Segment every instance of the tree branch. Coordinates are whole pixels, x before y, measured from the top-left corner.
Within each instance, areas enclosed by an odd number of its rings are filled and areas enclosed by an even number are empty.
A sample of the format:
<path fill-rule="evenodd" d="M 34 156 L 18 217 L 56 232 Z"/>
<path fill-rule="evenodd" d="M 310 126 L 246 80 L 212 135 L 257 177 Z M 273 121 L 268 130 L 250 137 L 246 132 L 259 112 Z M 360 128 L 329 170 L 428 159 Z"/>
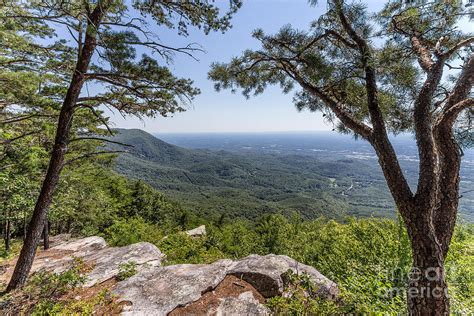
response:
<path fill-rule="evenodd" d="M 109 126 L 107 121 L 95 110 L 93 106 L 86 104 L 81 103 L 77 103 L 76 106 L 77 107 L 83 107 L 88 108 L 99 121 L 105 126 L 108 131 L 110 135 L 114 135 L 113 131 L 112 130 Z M 78 101 L 82 99 L 85 99 L 83 98 L 78 98 Z"/>
<path fill-rule="evenodd" d="M 412 199 L 413 195 L 406 179 L 400 166 L 397 156 L 388 136 L 383 115 L 380 109 L 377 95 L 378 91 L 375 71 L 372 65 L 372 54 L 371 49 L 368 43 L 363 37 L 359 36 L 347 19 L 344 12 L 344 2 L 340 0 L 336 2 L 336 12 L 345 31 L 352 40 L 356 43 L 359 48 L 361 61 L 365 72 L 365 78 L 367 95 L 368 107 L 373 129 L 369 139 L 377 154 L 389 188 L 402 215 L 406 218 L 412 214 L 406 213 L 411 209 Z"/>
<path fill-rule="evenodd" d="M 135 147 L 132 145 L 120 142 L 102 138 L 98 137 L 77 137 L 79 138 L 74 138 L 69 141 L 72 142 L 86 140 L 95 140 L 102 141 L 110 143 L 116 144 L 127 147 L 133 147 L 131 148 Z"/>
<path fill-rule="evenodd" d="M 410 40 L 415 53 L 417 54 L 419 64 L 421 67 L 425 72 L 429 72 L 434 63 L 431 53 L 427 47 L 423 45 L 419 37 L 414 35 L 415 36 L 412 36 Z"/>
<path fill-rule="evenodd" d="M 452 55 L 460 49 L 473 43 L 474 43 L 474 36 L 465 39 L 459 42 L 449 49 L 442 54 L 445 59 L 447 59 L 451 57 Z"/>
<path fill-rule="evenodd" d="M 0 145 L 4 145 L 9 144 L 15 141 L 31 135 L 37 134 L 43 131 L 39 130 L 35 130 L 37 131 L 33 131 L 26 133 L 22 134 L 13 138 L 2 140 L 0 143 Z"/>
<path fill-rule="evenodd" d="M 365 73 L 365 78 L 368 101 L 368 107 L 373 127 L 373 133 L 376 138 L 384 137 L 388 140 L 384 119 L 379 107 L 377 95 L 378 93 L 375 71 L 371 65 L 372 55 L 371 50 L 366 40 L 357 34 L 347 19 L 344 12 L 342 1 L 337 1 L 336 6 L 336 11 L 344 29 L 351 39 L 356 43 L 359 48 L 361 61 L 363 65 Z"/>
<path fill-rule="evenodd" d="M 356 133 L 363 137 L 364 139 L 369 140 L 372 134 L 372 128 L 365 124 L 359 121 L 355 118 L 348 112 L 344 110 L 343 104 L 337 102 L 330 97 L 318 88 L 308 83 L 296 74 L 293 77 L 303 88 L 323 101 L 333 112 L 340 121 L 345 125 Z"/>
<path fill-rule="evenodd" d="M 451 129 L 456 119 L 461 112 L 466 109 L 472 107 L 474 107 L 474 99 L 470 98 L 472 99 L 466 99 L 459 102 L 455 104 L 447 109 L 439 116 L 437 121 L 435 125 L 436 127 L 445 125 L 451 127 Z"/>
<path fill-rule="evenodd" d="M 462 71 L 452 91 L 448 97 L 446 101 L 442 111 L 441 116 L 446 112 L 450 111 L 450 108 L 454 106 L 460 102 L 468 97 L 471 91 L 474 84 L 474 54 L 472 54 L 463 66 Z"/>
<path fill-rule="evenodd" d="M 25 120 L 36 117 L 55 117 L 55 115 L 40 114 L 38 113 L 39 114 L 35 114 L 20 116 L 11 118 L 1 121 L 0 120 L 0 124 L 9 124 L 22 121 Z"/>
<path fill-rule="evenodd" d="M 69 165 L 79 160 L 92 157 L 98 155 L 108 154 L 123 153 L 127 153 L 127 151 L 101 151 L 97 152 L 94 152 L 85 154 L 71 159 L 64 162 L 62 166 L 63 168 L 68 165 Z"/>

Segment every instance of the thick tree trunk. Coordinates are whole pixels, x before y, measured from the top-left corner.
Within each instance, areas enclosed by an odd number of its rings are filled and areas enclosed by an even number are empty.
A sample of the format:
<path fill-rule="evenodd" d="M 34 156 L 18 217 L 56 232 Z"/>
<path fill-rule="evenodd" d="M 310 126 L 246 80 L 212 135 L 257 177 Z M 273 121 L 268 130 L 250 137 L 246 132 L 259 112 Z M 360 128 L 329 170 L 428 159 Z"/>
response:
<path fill-rule="evenodd" d="M 448 293 L 448 289 L 445 277 L 445 269 L 444 265 L 445 259 L 444 250 L 442 245 L 438 238 L 438 233 L 435 228 L 433 216 L 435 213 L 435 207 L 429 207 L 425 205 L 434 205 L 428 198 L 434 195 L 430 194 L 426 198 L 415 196 L 415 203 L 419 202 L 415 208 L 408 212 L 409 216 L 406 220 L 407 230 L 411 241 L 413 257 L 413 266 L 412 271 L 409 276 L 409 283 L 407 291 L 407 301 L 409 314 L 414 316 L 437 315 L 441 316 L 448 315 L 450 310 Z M 446 230 L 445 234 L 452 234 Z"/>
<path fill-rule="evenodd" d="M 71 233 L 72 221 L 71 219 L 68 219 L 66 225 L 66 230 L 65 228 L 67 234 Z"/>
<path fill-rule="evenodd" d="M 29 225 L 27 230 L 26 237 L 11 279 L 7 287 L 7 292 L 23 286 L 25 283 L 32 265 L 36 251 L 37 246 L 39 242 L 50 204 L 59 179 L 60 172 L 64 161 L 65 154 L 67 150 L 67 136 L 69 132 L 69 127 L 65 127 L 72 118 L 72 112 L 68 115 L 62 110 L 59 121 L 56 140 L 50 161 L 49 168 L 43 183 L 41 191 L 39 196 Z"/>
<path fill-rule="evenodd" d="M 33 262 L 43 229 L 51 201 L 59 180 L 59 176 L 63 165 L 68 146 L 71 127 L 73 119 L 74 107 L 81 92 L 84 81 L 92 56 L 97 45 L 96 36 L 95 32 L 88 32 L 86 36 L 81 54 L 78 59 L 73 75 L 60 112 L 56 133 L 55 142 L 51 156 L 47 173 L 45 178 L 29 225 L 21 252 L 17 262 L 11 279 L 6 290 L 7 292 L 21 287 L 25 284 Z M 98 4 L 88 18 L 88 23 L 91 29 L 98 29 L 102 17 L 105 12 L 106 8 Z"/>
<path fill-rule="evenodd" d="M 414 266 L 412 274 L 412 279 L 409 285 L 407 294 L 408 296 L 408 304 L 409 314 L 418 316 L 433 315 L 440 316 L 449 315 L 450 306 L 449 304 L 448 289 L 444 273 L 444 265 L 436 267 L 429 265 L 431 266 L 424 267 Z M 415 278 L 414 275 L 418 275 Z"/>
<path fill-rule="evenodd" d="M 422 316 L 429 315 L 441 315 L 439 316 L 449 315 L 450 308 L 449 304 L 448 289 L 445 277 L 444 260 L 441 248 L 434 242 L 430 236 L 420 235 L 414 238 L 421 238 L 412 242 L 413 250 L 413 268 L 410 277 L 410 281 L 407 293 L 408 305 L 410 315 Z"/>

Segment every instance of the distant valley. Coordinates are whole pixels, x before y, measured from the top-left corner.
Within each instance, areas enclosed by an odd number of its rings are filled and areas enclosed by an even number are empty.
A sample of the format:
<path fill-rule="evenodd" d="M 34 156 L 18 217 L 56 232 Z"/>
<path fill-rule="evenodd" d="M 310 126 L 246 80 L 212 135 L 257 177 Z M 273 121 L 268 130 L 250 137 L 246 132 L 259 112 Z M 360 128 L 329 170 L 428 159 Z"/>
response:
<path fill-rule="evenodd" d="M 341 219 L 348 215 L 360 216 L 395 217 L 395 208 L 374 153 L 366 142 L 342 135 L 326 133 L 224 134 L 170 134 L 158 135 L 161 140 L 141 130 L 126 130 L 120 129 L 114 140 L 135 146 L 117 159 L 117 171 L 129 177 L 143 180 L 198 213 L 208 216 L 218 216 L 225 213 L 229 218 L 242 217 L 253 219 L 265 213 L 282 213 L 288 215 L 297 212 L 304 218 L 312 219 L 322 216 Z M 470 221 L 474 221 L 474 169 L 474 151 L 465 152 L 462 171 L 461 192 L 465 192 L 461 200 L 460 212 L 462 217 Z M 414 141 L 409 136 L 401 136 L 393 140 L 402 165 L 411 185 L 415 186 L 418 166 Z"/>

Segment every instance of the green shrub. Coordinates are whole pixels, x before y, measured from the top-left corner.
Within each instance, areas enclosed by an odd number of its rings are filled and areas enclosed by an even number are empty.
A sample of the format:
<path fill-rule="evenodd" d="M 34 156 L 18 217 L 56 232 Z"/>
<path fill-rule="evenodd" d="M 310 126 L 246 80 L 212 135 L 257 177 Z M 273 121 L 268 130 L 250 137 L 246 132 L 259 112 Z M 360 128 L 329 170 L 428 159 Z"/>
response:
<path fill-rule="evenodd" d="M 58 302 L 50 301 L 43 301 L 36 305 L 34 311 L 32 312 L 32 316 L 39 316 L 50 315 L 65 316 L 74 315 L 89 316 L 96 315 L 96 309 L 109 306 L 109 310 L 114 308 L 114 304 L 113 297 L 108 289 L 104 289 L 94 296 L 85 300 L 62 301 Z"/>
<path fill-rule="evenodd" d="M 165 238 L 158 244 L 158 248 L 166 254 L 166 263 L 169 264 L 192 263 L 209 263 L 225 257 L 222 251 L 213 246 L 206 245 L 206 237 L 198 238 L 193 238 L 183 233 L 176 233 L 170 235 Z"/>
<path fill-rule="evenodd" d="M 120 264 L 119 267 L 119 271 L 116 277 L 117 281 L 122 281 L 127 279 L 131 277 L 137 273 L 137 266 L 136 262 L 132 261 L 128 261 L 130 262 Z"/>
<path fill-rule="evenodd" d="M 105 231 L 103 235 L 110 246 L 123 246 L 139 242 L 144 241 L 156 244 L 162 239 L 163 235 L 162 233 L 156 225 L 148 223 L 143 219 L 138 217 L 127 219 L 118 219 L 109 227 Z"/>
<path fill-rule="evenodd" d="M 299 275 L 290 270 L 289 270 L 283 275 L 284 283 L 284 296 L 279 296 L 271 298 L 267 301 L 267 306 L 271 309 L 274 314 L 279 315 L 332 315 L 341 311 L 340 307 L 333 301 L 320 298 L 316 295 L 317 291 L 317 287 L 311 282 L 309 276 L 303 273 Z"/>
<path fill-rule="evenodd" d="M 56 298 L 83 284 L 86 279 L 81 272 L 85 268 L 83 261 L 80 259 L 75 259 L 73 266 L 69 269 L 60 273 L 54 273 L 43 271 L 34 274 L 24 291 L 28 293 L 32 296 L 38 297 L 40 300 L 47 299 L 47 300 Z"/>

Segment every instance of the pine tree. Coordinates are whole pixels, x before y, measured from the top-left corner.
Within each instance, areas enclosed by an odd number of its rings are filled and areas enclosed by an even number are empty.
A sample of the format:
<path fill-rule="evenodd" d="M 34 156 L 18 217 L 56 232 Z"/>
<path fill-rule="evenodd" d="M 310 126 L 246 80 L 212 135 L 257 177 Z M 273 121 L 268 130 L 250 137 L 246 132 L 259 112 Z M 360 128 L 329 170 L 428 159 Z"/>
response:
<path fill-rule="evenodd" d="M 37 1 L 31 2 L 17 1 L 9 3 L 0 15 L 2 23 L 17 23 L 21 21 L 43 21 L 47 26 L 57 30 L 50 39 L 43 39 L 39 36 L 34 36 L 31 41 L 40 46 L 45 42 L 52 42 L 65 47 L 61 54 L 45 65 L 45 70 L 52 73 L 66 88 L 58 92 L 53 86 L 52 95 L 61 97 L 52 150 L 48 166 L 21 252 L 7 290 L 12 290 L 24 285 L 31 267 L 52 198 L 59 181 L 62 168 L 80 158 L 87 158 L 101 153 L 88 153 L 66 160 L 66 155 L 73 141 L 77 143 L 95 138 L 87 135 L 71 139 L 71 133 L 79 111 L 89 111 L 108 128 L 107 121 L 99 111 L 101 107 L 107 107 L 126 115 L 145 116 L 168 115 L 185 109 L 186 105 L 200 92 L 192 84 L 192 80 L 175 77 L 166 65 L 175 53 L 192 54 L 200 50 L 197 46 L 172 47 L 162 43 L 149 25 L 176 29 L 179 35 L 188 35 L 189 28 L 198 27 L 207 33 L 211 31 L 226 31 L 230 26 L 230 18 L 241 5 L 239 0 L 230 0 L 230 11 L 221 16 L 220 10 L 210 1 L 133 1 L 107 0 L 76 1 Z M 84 87 L 94 84 L 101 89 L 94 93 Z M 14 46 L 11 55 L 16 53 Z M 138 50 L 144 54 L 138 56 Z"/>
<path fill-rule="evenodd" d="M 467 123 L 463 119 L 474 106 L 472 87 L 474 83 L 474 36 L 459 28 L 459 20 L 471 14 L 461 1 L 435 1 L 429 4 L 404 6 L 401 1 L 390 1 L 380 13 L 373 17 L 359 2 L 347 3 L 342 0 L 329 1 L 328 12 L 314 22 L 309 31 L 300 31 L 287 26 L 274 36 L 267 35 L 261 30 L 254 31 L 254 37 L 261 42 L 261 50 L 249 50 L 227 64 L 214 64 L 209 76 L 216 81 L 216 88 L 242 89 L 245 96 L 262 93 L 268 85 L 279 84 L 286 93 L 296 85 L 302 89 L 294 96 L 297 108 L 323 112 L 326 119 L 334 124 L 337 130 L 361 137 L 371 144 L 377 155 L 389 188 L 408 231 L 413 253 L 413 267 L 418 273 L 411 281 L 408 291 L 408 306 L 412 315 L 449 315 L 449 302 L 445 277 L 444 264 L 455 226 L 459 195 L 461 152 L 454 132 L 457 125 Z M 389 138 L 389 133 L 412 132 L 416 138 L 419 154 L 419 177 L 416 192 L 409 186 Z M 449 74 L 449 80 L 442 79 Z M 473 128 L 468 122 L 468 130 Z"/>

